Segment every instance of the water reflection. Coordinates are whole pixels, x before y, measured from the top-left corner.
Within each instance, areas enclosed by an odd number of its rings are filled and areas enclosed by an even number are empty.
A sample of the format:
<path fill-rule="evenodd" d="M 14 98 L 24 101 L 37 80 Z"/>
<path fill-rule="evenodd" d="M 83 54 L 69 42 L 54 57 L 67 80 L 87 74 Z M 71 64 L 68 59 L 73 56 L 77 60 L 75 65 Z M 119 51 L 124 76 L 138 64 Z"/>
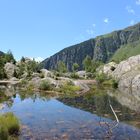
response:
<path fill-rule="evenodd" d="M 108 137 L 107 133 L 109 128 L 107 125 L 112 124 L 112 120 L 108 118 L 114 118 L 110 109 L 108 105 L 108 99 L 110 99 L 112 105 L 117 112 L 120 120 L 131 120 L 134 116 L 129 108 L 124 107 L 119 103 L 117 101 L 114 97 L 110 97 L 103 92 L 96 95 L 92 93 L 87 94 L 86 96 L 68 97 L 59 98 L 54 94 L 42 93 L 24 92 L 19 92 L 15 93 L 10 97 L 3 93 L 0 93 L 0 102 L 6 104 L 11 100 L 11 104 L 9 107 L 8 105 L 3 109 L 0 112 L 10 112 L 8 111 L 14 112 L 15 115 L 18 116 L 21 121 L 22 125 L 22 131 L 21 135 L 19 139 L 34 139 L 63 140 L 67 140 L 100 139 L 131 139 L 136 140 L 140 139 L 140 130 L 130 125 L 125 124 L 120 122 L 119 126 L 113 129 L 112 135 Z M 87 111 L 81 111 L 85 109 Z"/>
<path fill-rule="evenodd" d="M 95 92 L 92 91 L 83 96 L 69 97 L 63 97 L 58 99 L 62 102 L 63 102 L 68 105 L 71 106 L 96 114 L 100 116 L 109 118 L 114 119 L 116 119 L 115 118 L 110 107 L 110 103 L 112 105 L 120 121 L 130 123 L 140 128 L 140 122 L 139 124 L 140 117 L 139 106 L 140 108 L 140 103 L 138 100 L 134 99 L 136 97 L 128 96 L 125 94 L 120 93 L 119 91 L 111 90 L 97 90 L 99 91 Z M 130 98 L 131 100 L 128 99 Z"/>
<path fill-rule="evenodd" d="M 118 102 L 122 105 L 127 107 L 130 108 L 130 109 L 140 113 L 140 98 L 137 96 L 133 96 L 136 95 L 133 91 L 133 95 L 130 91 L 131 90 L 126 89 L 124 90 L 122 91 L 124 92 L 122 92 L 118 90 L 108 90 L 107 93 L 109 95 L 112 97 L 115 97 Z"/>

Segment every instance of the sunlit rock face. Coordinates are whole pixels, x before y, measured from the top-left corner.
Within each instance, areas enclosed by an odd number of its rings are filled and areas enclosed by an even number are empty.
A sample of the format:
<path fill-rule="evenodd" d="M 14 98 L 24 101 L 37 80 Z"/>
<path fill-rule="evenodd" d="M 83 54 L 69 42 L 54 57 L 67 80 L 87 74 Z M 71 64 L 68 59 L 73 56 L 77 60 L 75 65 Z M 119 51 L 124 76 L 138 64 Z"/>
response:
<path fill-rule="evenodd" d="M 135 72 L 137 75 L 137 72 L 140 68 L 140 55 L 138 55 L 136 56 L 130 57 L 130 58 L 124 61 L 120 62 L 116 68 L 113 72 L 112 74 L 115 78 L 120 79 L 121 79 L 123 75 L 127 74 L 129 72 L 131 73 L 129 74 L 133 73 L 134 76 Z M 131 70 L 132 72 L 130 72 Z"/>
<path fill-rule="evenodd" d="M 131 94 L 138 98 L 139 100 L 140 94 L 140 70 L 139 72 L 140 66 L 140 55 L 132 57 L 118 65 L 119 67 L 118 66 L 114 72 L 113 76 L 119 79 L 119 89 L 121 89 L 121 91 L 124 91 L 125 88 L 128 88 L 130 90 Z"/>
<path fill-rule="evenodd" d="M 101 71 L 106 74 L 108 74 L 108 75 L 113 77 L 114 78 L 118 81 L 118 86 L 120 90 L 120 91 L 124 92 L 124 91 L 128 90 L 129 93 L 139 99 L 140 97 L 140 91 L 139 93 L 140 89 L 140 55 L 138 55 L 136 56 L 130 57 L 130 58 L 126 60 L 119 63 L 118 65 L 112 62 L 107 64 L 103 66 Z"/>

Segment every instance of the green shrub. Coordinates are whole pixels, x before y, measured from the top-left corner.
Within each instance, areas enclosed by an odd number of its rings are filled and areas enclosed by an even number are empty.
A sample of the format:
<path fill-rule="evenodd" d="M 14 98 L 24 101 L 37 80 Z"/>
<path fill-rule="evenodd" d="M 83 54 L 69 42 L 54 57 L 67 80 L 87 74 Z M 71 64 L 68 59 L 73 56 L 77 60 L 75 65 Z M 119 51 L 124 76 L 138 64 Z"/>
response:
<path fill-rule="evenodd" d="M 42 81 L 39 87 L 40 90 L 51 90 L 52 89 L 51 86 L 50 82 L 45 80 L 43 81 Z"/>
<path fill-rule="evenodd" d="M 118 87 L 118 82 L 116 80 L 112 79 L 107 79 L 109 80 L 105 80 L 102 84 L 105 86 L 112 86 L 112 88 L 117 89 Z"/>
<path fill-rule="evenodd" d="M 64 93 L 68 95 L 69 94 L 75 93 L 75 92 L 80 90 L 80 87 L 79 86 L 75 86 L 72 82 L 67 82 L 63 85 L 62 86 L 60 89 L 60 92 Z"/>
<path fill-rule="evenodd" d="M 22 79 L 20 83 L 20 86 L 24 86 L 28 84 L 28 81 L 24 79 Z"/>
<path fill-rule="evenodd" d="M 13 115 L 15 114 L 11 113 L 7 113 L 3 115 L 0 115 L 0 138 L 2 138 L 2 140 L 7 140 L 10 135 L 17 135 L 19 131 L 20 127 L 18 118 Z"/>
<path fill-rule="evenodd" d="M 118 81 L 117 81 L 113 79 L 112 82 L 112 87 L 116 89 L 118 88 Z"/>
<path fill-rule="evenodd" d="M 71 76 L 71 78 L 75 79 L 79 79 L 79 77 L 76 73 L 72 73 Z"/>
<path fill-rule="evenodd" d="M 59 61 L 57 65 L 57 71 L 62 74 L 62 73 L 66 73 L 68 71 L 66 65 L 63 61 Z"/>
<path fill-rule="evenodd" d="M 117 87 L 118 89 L 118 81 L 117 81 L 111 77 L 110 77 L 103 73 L 99 74 L 96 75 L 96 80 L 98 84 L 106 87 L 111 87 L 116 89 Z"/>
<path fill-rule="evenodd" d="M 108 79 L 107 75 L 106 75 L 103 73 L 99 74 L 97 74 L 96 77 L 96 81 L 100 84 L 101 84 L 106 80 Z"/>
<path fill-rule="evenodd" d="M 107 80 L 103 81 L 102 85 L 103 85 L 108 87 L 109 85 L 109 87 L 113 85 L 113 83 L 112 79 Z"/>

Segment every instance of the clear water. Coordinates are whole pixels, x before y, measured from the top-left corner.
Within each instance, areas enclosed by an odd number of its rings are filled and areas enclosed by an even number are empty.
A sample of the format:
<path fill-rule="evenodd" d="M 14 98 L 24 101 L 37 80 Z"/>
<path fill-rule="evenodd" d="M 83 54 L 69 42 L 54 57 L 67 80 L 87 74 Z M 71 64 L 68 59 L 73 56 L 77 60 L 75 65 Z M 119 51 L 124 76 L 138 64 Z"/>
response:
<path fill-rule="evenodd" d="M 13 112 L 20 120 L 22 125 L 22 129 L 21 134 L 18 139 L 24 140 L 28 140 L 32 139 L 39 140 L 95 140 L 93 139 L 100 140 L 108 139 L 123 140 L 139 140 L 140 138 L 140 129 L 135 127 L 134 126 L 123 123 L 119 123 L 119 125 L 113 129 L 111 133 L 110 129 L 111 125 L 113 125 L 113 120 L 103 117 L 99 116 L 94 113 L 91 113 L 87 111 L 84 111 L 81 109 L 64 104 L 62 101 L 58 100 L 57 99 L 43 94 L 43 97 L 39 94 L 29 94 L 25 97 L 24 94 L 16 93 L 16 95 L 1 102 L 5 104 L 5 108 L 1 110 L 0 111 L 1 113 L 8 112 Z"/>

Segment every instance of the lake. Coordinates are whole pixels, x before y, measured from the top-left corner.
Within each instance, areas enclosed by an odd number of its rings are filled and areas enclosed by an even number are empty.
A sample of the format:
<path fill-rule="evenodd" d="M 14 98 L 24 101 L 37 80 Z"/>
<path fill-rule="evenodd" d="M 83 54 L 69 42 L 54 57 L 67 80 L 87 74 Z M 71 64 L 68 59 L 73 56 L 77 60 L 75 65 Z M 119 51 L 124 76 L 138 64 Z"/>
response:
<path fill-rule="evenodd" d="M 12 112 L 19 118 L 22 125 L 21 135 L 20 133 L 19 139 L 24 140 L 84 140 L 95 140 L 93 139 L 100 140 L 104 139 L 115 140 L 140 140 L 140 124 L 139 120 L 140 116 L 136 110 L 133 110 L 117 101 L 117 97 L 112 97 L 103 92 L 103 94 L 93 95 L 90 93 L 86 95 L 82 96 L 63 97 L 59 97 L 56 95 L 51 95 L 47 93 L 35 93 L 29 92 L 26 93 L 24 92 L 17 91 L 10 97 L 2 92 L 0 94 L 0 103 L 5 106 L 0 111 L 2 113 L 8 112 Z M 115 118 L 109 106 L 108 99 L 110 101 L 114 109 L 117 113 L 120 123 L 116 126 Z"/>

